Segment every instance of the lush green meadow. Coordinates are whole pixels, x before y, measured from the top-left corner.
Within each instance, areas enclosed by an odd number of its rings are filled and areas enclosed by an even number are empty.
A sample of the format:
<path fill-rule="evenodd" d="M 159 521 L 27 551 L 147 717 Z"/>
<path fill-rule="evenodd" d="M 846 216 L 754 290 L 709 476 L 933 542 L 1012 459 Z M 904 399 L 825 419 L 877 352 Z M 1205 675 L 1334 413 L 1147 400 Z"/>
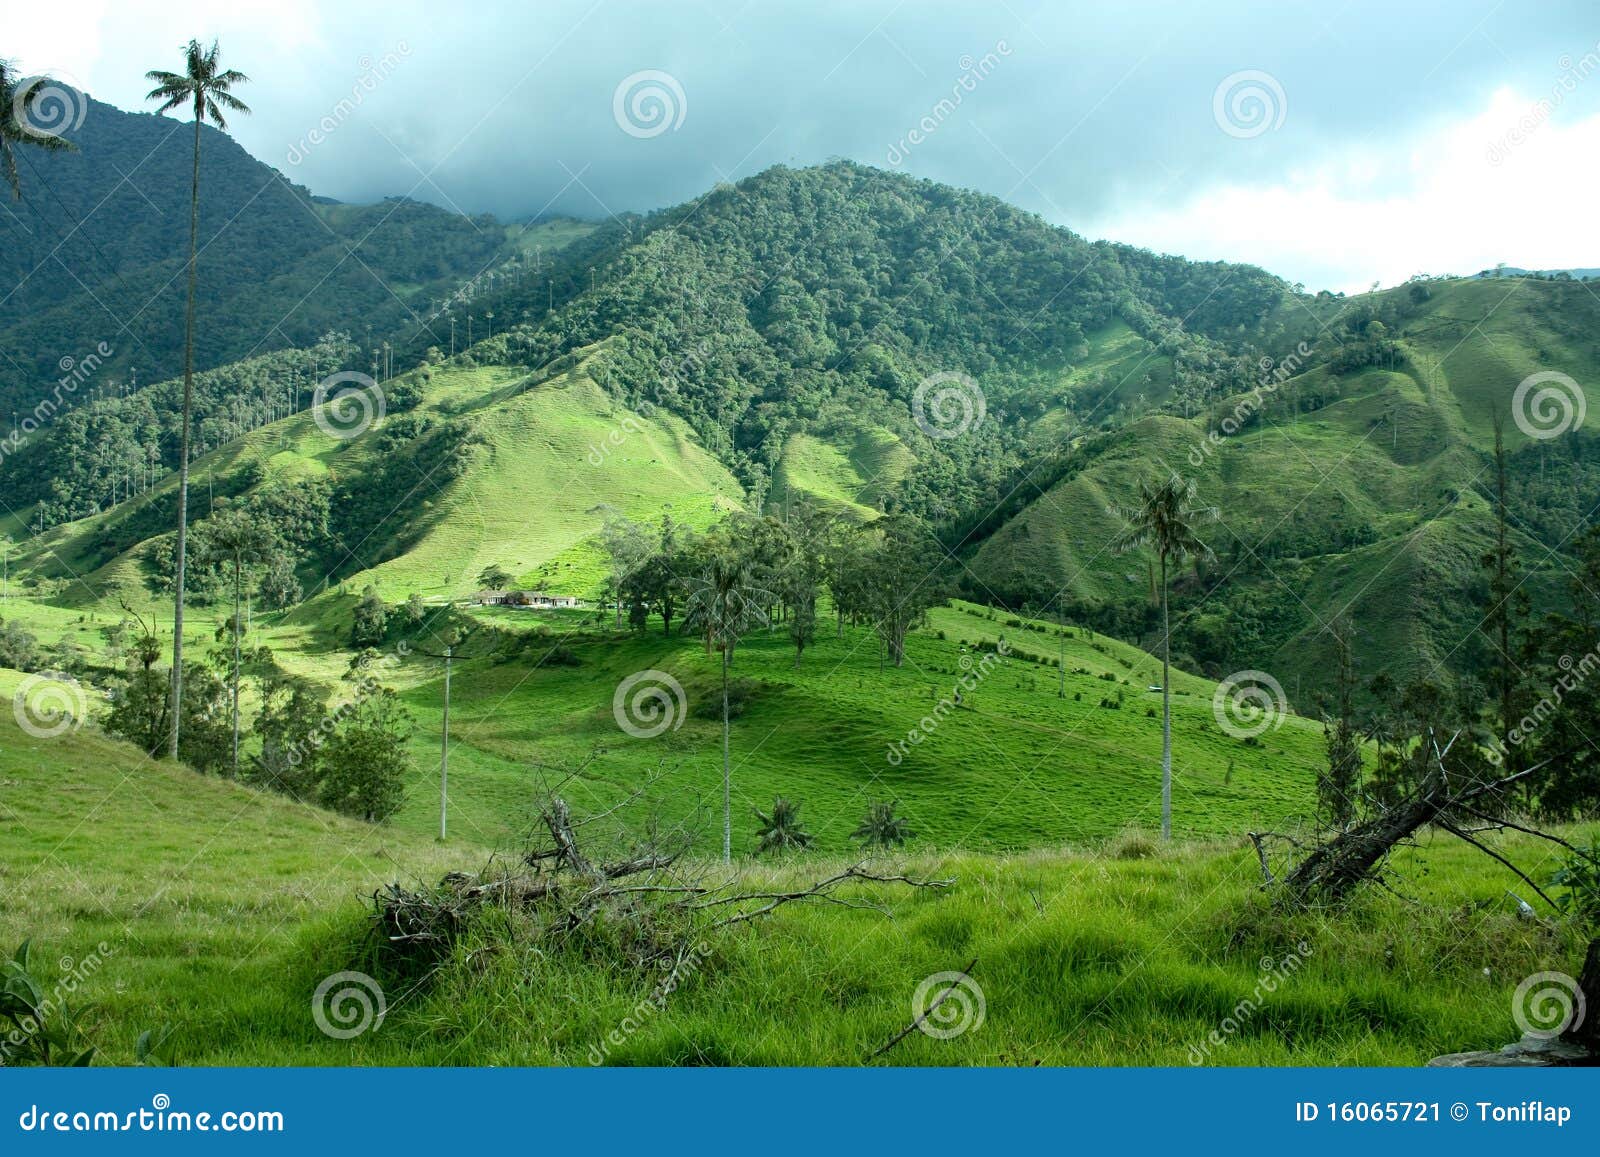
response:
<path fill-rule="evenodd" d="M 491 848 L 463 834 L 443 846 L 404 825 L 371 827 L 160 762 L 86 730 L 35 740 L 4 719 L 0 733 L 0 943 L 34 938 L 36 969 L 48 983 L 97 962 L 74 998 L 97 1006 L 89 1020 L 102 1062 L 129 1063 L 139 1033 L 173 1025 L 168 1057 L 184 1064 L 591 1064 L 857 1064 L 910 1022 L 912 994 L 925 976 L 966 966 L 985 1001 L 984 1023 L 948 1041 L 913 1033 L 880 1064 L 1414 1064 L 1443 1051 L 1494 1046 L 1514 1037 L 1509 994 L 1522 977 L 1545 968 L 1570 968 L 1575 946 L 1551 922 L 1516 919 L 1504 872 L 1482 855 L 1439 834 L 1398 857 L 1399 880 L 1414 902 L 1375 890 L 1341 916 L 1278 917 L 1263 907 L 1253 853 L 1238 840 L 1178 843 L 1168 850 L 1139 835 L 1011 855 L 916 849 L 879 866 L 954 882 L 947 891 L 877 889 L 857 895 L 885 905 L 882 911 L 791 905 L 761 922 L 706 934 L 704 955 L 661 1008 L 640 1009 L 661 979 L 607 955 L 604 940 L 570 952 L 538 950 L 515 928 L 486 924 L 425 980 L 398 975 L 374 959 L 365 897 L 392 880 L 407 884 L 483 867 Z M 312 993 L 330 973 L 365 970 L 384 987 L 388 1009 L 381 1026 L 349 1041 L 324 1036 L 311 1016 Z M 830 853 L 775 863 L 740 862 L 741 884 L 756 889 L 813 882 L 845 863 Z M 1501 845 L 1528 865 L 1541 865 L 1544 848 L 1511 836 Z M 1237 1006 L 1255 993 L 1261 1007 L 1240 1019 Z"/>

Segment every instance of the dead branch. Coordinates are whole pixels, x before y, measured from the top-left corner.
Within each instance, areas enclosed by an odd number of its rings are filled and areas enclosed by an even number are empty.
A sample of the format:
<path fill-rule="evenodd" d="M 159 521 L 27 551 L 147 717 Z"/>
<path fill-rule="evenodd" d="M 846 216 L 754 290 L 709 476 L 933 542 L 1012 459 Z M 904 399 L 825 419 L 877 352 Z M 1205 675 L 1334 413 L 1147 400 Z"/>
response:
<path fill-rule="evenodd" d="M 1474 838 L 1466 831 L 1440 818 L 1436 822 L 1439 827 L 1463 840 L 1505 866 L 1520 878 L 1554 909 L 1560 912 L 1560 907 L 1529 877 L 1504 856 Z"/>
<path fill-rule="evenodd" d="M 948 997 L 958 989 L 963 981 L 967 979 L 979 960 L 975 958 L 962 969 L 957 977 L 924 1012 L 882 1046 L 869 1055 L 867 1059 L 872 1060 L 886 1053 L 917 1029 L 931 1017 Z"/>
<path fill-rule="evenodd" d="M 713 928 L 725 927 L 755 919 L 769 914 L 786 903 L 810 900 L 818 900 L 846 907 L 882 909 L 880 905 L 876 905 L 847 900 L 829 894 L 830 889 L 848 880 L 856 880 L 880 883 L 903 883 L 911 887 L 945 888 L 953 884 L 954 880 L 939 880 L 919 881 L 902 875 L 884 876 L 867 872 L 858 864 L 804 889 L 785 892 L 749 893 L 719 898 L 692 905 L 694 909 L 705 909 L 725 905 L 767 900 L 763 906 L 722 919 L 713 924 Z"/>
<path fill-rule="evenodd" d="M 1264 843 L 1265 833 L 1251 831 L 1248 835 L 1255 849 L 1259 863 L 1264 885 L 1271 885 L 1274 879 L 1268 863 L 1268 858 Z"/>

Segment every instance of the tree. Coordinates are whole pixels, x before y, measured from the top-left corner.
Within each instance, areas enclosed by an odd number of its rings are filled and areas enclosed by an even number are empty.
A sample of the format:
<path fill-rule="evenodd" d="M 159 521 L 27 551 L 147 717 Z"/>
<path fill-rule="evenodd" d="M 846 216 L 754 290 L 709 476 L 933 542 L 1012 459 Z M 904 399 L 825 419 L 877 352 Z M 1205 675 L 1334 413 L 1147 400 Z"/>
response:
<path fill-rule="evenodd" d="M 1170 699 L 1170 626 L 1168 581 L 1170 564 L 1210 555 L 1210 549 L 1196 534 L 1195 525 L 1201 517 L 1215 517 L 1215 510 L 1194 507 L 1195 486 L 1174 473 L 1164 482 L 1152 488 L 1141 480 L 1139 486 L 1139 503 L 1113 545 L 1121 553 L 1148 546 L 1155 550 L 1159 562 L 1162 627 L 1162 718 L 1163 740 L 1162 767 L 1162 839 L 1171 839 L 1171 775 L 1172 759 Z"/>
<path fill-rule="evenodd" d="M 0 164 L 14 201 L 21 200 L 21 187 L 16 162 L 15 148 L 19 145 L 27 145 L 46 151 L 66 151 L 75 147 L 62 136 L 38 130 L 33 123 L 39 97 L 49 82 L 43 77 L 20 79 L 15 76 L 9 62 L 0 59 Z"/>
<path fill-rule="evenodd" d="M 411 734 L 411 718 L 391 689 L 379 686 L 358 703 L 343 725 L 324 746 L 320 755 L 323 773 L 319 794 L 323 806 L 372 822 L 380 822 L 394 812 L 402 802 L 405 775 L 410 765 L 404 747 Z"/>
<path fill-rule="evenodd" d="M 709 643 L 721 652 L 723 789 L 723 854 L 725 862 L 731 862 L 731 775 L 729 755 L 729 669 L 734 649 L 743 633 L 767 619 L 762 609 L 770 599 L 770 594 L 751 583 L 745 560 L 725 548 L 713 552 L 709 565 L 693 584 L 687 605 L 686 624 L 704 630 Z"/>
<path fill-rule="evenodd" d="M 274 610 L 286 608 L 299 601 L 304 594 L 297 576 L 293 557 L 286 552 L 277 555 L 270 561 L 259 583 L 258 592 L 265 606 Z"/>
<path fill-rule="evenodd" d="M 823 539 L 825 529 L 810 509 L 802 509 L 799 513 L 784 520 L 780 525 L 784 535 L 782 555 L 777 564 L 774 585 L 788 610 L 788 634 L 796 649 L 795 666 L 799 667 L 803 651 L 815 640 L 819 591 L 824 578 Z"/>
<path fill-rule="evenodd" d="M 928 610 L 946 598 L 941 573 L 946 557 L 945 550 L 921 522 L 908 514 L 885 515 L 867 528 L 867 533 L 877 536 L 875 544 L 859 558 L 862 607 L 883 642 L 882 654 L 897 668 L 903 665 L 905 639 L 910 630 L 925 623 Z"/>
<path fill-rule="evenodd" d="M 351 635 L 352 645 L 358 649 L 380 646 L 384 640 L 387 632 L 388 609 L 374 585 L 367 585 L 354 611 Z"/>
<path fill-rule="evenodd" d="M 315 801 L 319 777 L 320 751 L 319 729 L 327 715 L 326 697 L 312 683 L 268 669 L 257 682 L 261 705 L 255 720 L 254 731 L 261 741 L 261 751 L 244 771 L 245 780 L 277 791 L 304 802 Z"/>
<path fill-rule="evenodd" d="M 804 830 L 799 816 L 800 804 L 791 803 L 779 795 L 774 800 L 770 813 L 763 813 L 758 809 L 753 809 L 758 821 L 758 852 L 793 850 L 805 850 L 813 843 L 813 836 Z"/>
<path fill-rule="evenodd" d="M 208 532 L 205 542 L 209 562 L 231 563 L 233 594 L 231 692 L 232 772 L 237 777 L 239 769 L 239 690 L 242 623 L 242 572 L 245 565 L 268 561 L 280 548 L 275 538 L 266 527 L 244 510 L 230 506 L 207 520 Z"/>
<path fill-rule="evenodd" d="M 642 526 L 624 517 L 613 515 L 605 520 L 600 533 L 602 545 L 610 558 L 610 573 L 608 579 L 608 589 L 615 603 L 616 627 L 621 628 L 624 591 L 630 578 L 649 556 L 651 549 L 647 533 Z"/>
<path fill-rule="evenodd" d="M 914 836 L 905 819 L 897 814 L 898 801 L 872 803 L 862 822 L 852 833 L 852 838 L 857 839 L 865 847 L 873 847 L 885 849 L 902 845 Z"/>
<path fill-rule="evenodd" d="M 181 727 L 183 670 L 182 653 L 187 524 L 187 509 L 194 368 L 194 347 L 197 282 L 201 125 L 209 117 L 221 131 L 227 127 L 223 109 L 247 114 L 250 110 L 229 91 L 234 85 L 248 82 L 248 78 L 235 70 L 220 71 L 218 43 L 204 51 L 197 40 L 191 40 L 185 50 L 185 73 L 179 74 L 155 69 L 145 76 L 157 85 L 146 98 L 162 102 L 157 112 L 163 114 L 186 103 L 192 106 L 194 125 L 184 369 L 175 561 L 171 731 L 169 739 L 169 756 L 178 759 Z"/>
<path fill-rule="evenodd" d="M 154 758 L 161 752 L 170 735 L 170 676 L 152 666 L 130 670 L 112 691 L 110 708 L 103 723 L 106 732 L 128 739 Z M 182 702 L 184 714 L 180 759 L 199 771 L 215 771 L 227 766 L 230 747 L 227 685 L 208 666 L 192 663 L 185 679 L 191 689 Z"/>
<path fill-rule="evenodd" d="M 1324 727 L 1327 767 L 1318 777 L 1317 788 L 1319 810 L 1332 827 L 1343 829 L 1355 818 L 1356 800 L 1360 790 L 1362 771 L 1360 737 L 1355 724 L 1351 651 L 1346 633 L 1336 624 L 1334 634 L 1337 656 L 1335 702 L 1332 711 L 1324 714 Z"/>
<path fill-rule="evenodd" d="M 680 527 L 667 515 L 663 515 L 657 545 L 635 568 L 625 583 L 630 607 L 630 621 L 640 628 L 653 608 L 662 618 L 664 636 L 669 636 L 683 584 L 681 576 L 692 567 L 690 544 L 680 537 Z M 642 617 L 638 609 L 642 605 L 644 609 Z"/>
<path fill-rule="evenodd" d="M 1494 464 L 1495 470 L 1494 543 L 1479 561 L 1488 574 L 1487 604 L 1480 633 L 1491 641 L 1494 652 L 1487 661 L 1489 680 L 1499 703 L 1499 726 L 1495 744 L 1503 754 L 1506 770 L 1514 773 L 1526 765 L 1520 746 L 1512 742 L 1512 734 L 1522 716 L 1525 681 L 1519 661 L 1527 657 L 1519 637 L 1530 610 L 1530 601 L 1519 573 L 1521 569 L 1511 540 L 1507 500 L 1508 483 L 1502 416 L 1494 414 Z M 1531 791 L 1531 784 L 1524 783 L 1524 792 Z"/>
<path fill-rule="evenodd" d="M 1600 629 L 1600 584 L 1600 527 L 1589 527 L 1575 543 L 1576 573 L 1570 583 L 1570 603 L 1561 613 L 1550 616 L 1538 636 L 1544 645 L 1542 680 L 1549 689 L 1539 703 L 1531 705 L 1527 714 L 1540 722 L 1532 735 L 1538 750 L 1524 759 L 1526 765 L 1548 763 L 1539 776 L 1538 811 L 1554 820 L 1590 816 L 1600 804 L 1600 754 L 1593 743 L 1594 720 L 1600 717 L 1600 673 L 1595 664 L 1596 637 Z M 1513 748 L 1517 739 L 1527 742 L 1530 736 L 1520 730 L 1511 736 Z"/>
<path fill-rule="evenodd" d="M 502 590 L 510 586 L 515 580 L 514 576 L 497 562 L 486 567 L 478 574 L 478 581 L 484 589 L 493 590 Z"/>

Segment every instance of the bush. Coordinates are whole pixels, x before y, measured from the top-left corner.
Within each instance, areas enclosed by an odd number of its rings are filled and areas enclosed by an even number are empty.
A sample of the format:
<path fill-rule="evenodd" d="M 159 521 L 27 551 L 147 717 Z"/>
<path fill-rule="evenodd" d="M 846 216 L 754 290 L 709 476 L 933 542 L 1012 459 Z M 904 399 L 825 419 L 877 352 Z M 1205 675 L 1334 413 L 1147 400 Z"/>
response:
<path fill-rule="evenodd" d="M 1571 853 L 1551 878 L 1551 885 L 1564 891 L 1557 898 L 1563 909 L 1589 928 L 1600 927 L 1600 839 L 1596 839 L 1587 850 L 1580 849 Z"/>
<path fill-rule="evenodd" d="M 728 687 L 728 716 L 730 720 L 738 718 L 749 708 L 760 693 L 761 685 L 757 680 L 746 677 L 730 679 Z M 722 697 L 720 686 L 702 696 L 698 697 L 691 713 L 697 718 L 718 721 L 722 720 Z"/>

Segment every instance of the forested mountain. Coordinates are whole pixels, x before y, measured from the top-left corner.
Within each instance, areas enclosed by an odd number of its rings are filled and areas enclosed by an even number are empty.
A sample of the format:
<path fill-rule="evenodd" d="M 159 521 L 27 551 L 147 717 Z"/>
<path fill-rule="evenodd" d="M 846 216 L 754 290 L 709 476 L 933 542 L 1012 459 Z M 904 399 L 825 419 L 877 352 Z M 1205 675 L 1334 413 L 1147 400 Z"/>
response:
<path fill-rule="evenodd" d="M 1600 306 L 1580 282 L 1519 279 L 1424 281 L 1361 297 L 1302 293 L 1255 267 L 1190 261 L 1081 237 L 990 197 L 840 161 L 805 170 L 776 168 L 668 211 L 610 222 L 556 250 L 534 276 L 507 278 L 453 311 L 463 352 L 450 358 L 435 333 L 399 342 L 386 428 L 345 445 L 327 442 L 302 419 L 249 431 L 300 406 L 315 369 L 368 358 L 360 307 L 327 317 L 351 335 L 207 376 L 200 395 L 211 485 L 305 524 L 304 502 L 316 500 L 298 579 L 308 592 L 368 569 L 386 593 L 464 594 L 488 562 L 555 589 L 597 595 L 599 529 L 608 516 L 811 504 L 863 519 L 898 511 L 921 517 L 949 552 L 952 582 L 977 601 L 1071 618 L 1149 645 L 1155 616 L 1145 562 L 1110 549 L 1138 483 L 1179 471 L 1219 516 L 1203 530 L 1214 555 L 1174 585 L 1175 652 L 1182 665 L 1217 675 L 1252 666 L 1278 670 L 1301 705 L 1327 682 L 1333 624 L 1357 620 L 1350 637 L 1363 671 L 1470 680 L 1485 658 L 1473 631 L 1483 594 L 1493 422 L 1505 424 L 1514 529 L 1536 603 L 1560 583 L 1565 553 L 1600 498 L 1600 455 L 1584 429 L 1537 439 L 1509 421 L 1516 384 L 1539 369 L 1595 379 Z M 160 425 L 171 387 L 161 387 L 136 414 L 125 400 L 87 404 L 30 450 L 34 482 L 10 482 L 37 529 L 102 512 L 40 538 L 36 574 L 55 574 L 43 550 L 92 570 L 136 557 L 148 577 L 169 489 L 119 491 L 107 468 L 161 443 L 128 431 Z"/>
<path fill-rule="evenodd" d="M 65 373 L 104 346 L 111 350 L 82 389 L 112 392 L 133 376 L 145 384 L 181 374 L 193 123 L 149 113 L 130 113 L 86 97 L 82 123 L 62 134 L 77 147 L 69 151 L 18 150 L 21 201 L 7 201 L 0 219 L 0 285 L 7 287 L 0 319 L 0 408 L 28 411 Z M 431 304 L 483 270 L 506 250 L 506 228 L 488 217 L 469 218 L 402 198 L 363 207 L 319 200 L 209 125 L 202 127 L 197 367 L 204 369 L 294 345 L 310 345 L 332 329 L 385 336 L 416 331 L 431 311 Z"/>

